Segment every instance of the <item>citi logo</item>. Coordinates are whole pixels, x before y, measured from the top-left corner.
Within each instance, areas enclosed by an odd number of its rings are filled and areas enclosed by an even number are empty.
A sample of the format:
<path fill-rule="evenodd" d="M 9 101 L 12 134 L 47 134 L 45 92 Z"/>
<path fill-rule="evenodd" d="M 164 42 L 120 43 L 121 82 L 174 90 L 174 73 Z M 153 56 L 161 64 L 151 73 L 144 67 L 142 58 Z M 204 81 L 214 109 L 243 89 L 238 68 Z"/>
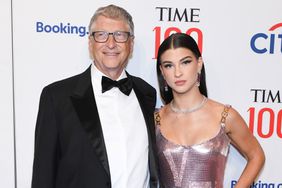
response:
<path fill-rule="evenodd" d="M 83 37 L 89 34 L 86 27 L 84 26 L 80 26 L 72 25 L 69 23 L 66 24 L 61 22 L 62 23 L 54 24 L 52 25 L 41 22 L 37 21 L 39 22 L 36 22 L 36 32 L 40 33 L 44 33 L 61 34 L 69 34 L 80 35 L 78 36 Z"/>
<path fill-rule="evenodd" d="M 269 28 L 268 32 L 266 33 L 258 33 L 253 36 L 250 41 L 250 44 L 251 48 L 255 53 L 262 54 L 268 53 L 269 54 L 282 53 L 282 23 L 278 23 Z M 280 27 L 280 32 L 278 32 L 278 30 Z"/>

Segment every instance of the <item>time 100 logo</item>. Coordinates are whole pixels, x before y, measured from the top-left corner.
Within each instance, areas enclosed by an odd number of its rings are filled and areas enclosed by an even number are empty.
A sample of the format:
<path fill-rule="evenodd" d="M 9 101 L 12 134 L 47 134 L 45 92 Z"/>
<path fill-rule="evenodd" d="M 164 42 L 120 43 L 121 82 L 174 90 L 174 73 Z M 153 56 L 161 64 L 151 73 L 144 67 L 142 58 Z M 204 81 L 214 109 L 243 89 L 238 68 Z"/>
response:
<path fill-rule="evenodd" d="M 258 136 L 262 138 L 269 138 L 276 135 L 280 138 L 282 138 L 282 109 L 276 109 L 269 107 L 261 107 L 263 108 L 255 107 L 251 107 L 248 109 L 249 115 L 249 129 L 250 129 L 252 133 L 257 133 Z M 255 103 L 265 103 L 270 104 L 268 103 L 275 104 L 273 103 L 281 104 L 281 100 L 280 91 L 276 91 L 264 89 L 251 89 L 251 92 L 253 92 L 254 96 L 253 98 Z"/>
<path fill-rule="evenodd" d="M 203 35 L 202 31 L 198 28 L 190 28 L 183 32 L 182 30 L 177 27 L 171 27 L 164 29 L 159 26 L 156 26 L 153 30 L 155 33 L 155 47 L 153 60 L 157 58 L 157 55 L 158 49 L 161 43 L 161 38 L 163 38 L 165 39 L 170 36 L 171 33 L 185 33 L 189 35 L 196 35 L 197 37 L 197 39 L 194 38 L 198 45 L 199 49 L 201 52 L 202 54 L 203 44 Z"/>

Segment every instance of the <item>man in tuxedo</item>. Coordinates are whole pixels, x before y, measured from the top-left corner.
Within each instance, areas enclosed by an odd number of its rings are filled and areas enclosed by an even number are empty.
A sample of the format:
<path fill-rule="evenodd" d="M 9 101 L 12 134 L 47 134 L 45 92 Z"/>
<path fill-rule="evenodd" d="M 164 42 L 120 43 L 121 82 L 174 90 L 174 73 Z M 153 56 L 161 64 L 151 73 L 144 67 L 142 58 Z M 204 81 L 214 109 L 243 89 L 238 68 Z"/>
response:
<path fill-rule="evenodd" d="M 90 55 L 93 59 L 93 64 L 83 73 L 49 85 L 44 88 L 41 95 L 35 133 L 35 146 L 32 183 L 32 188 L 150 188 L 158 187 L 157 163 L 155 157 L 154 111 L 156 100 L 156 92 L 154 88 L 140 78 L 131 75 L 124 69 L 133 50 L 134 36 L 134 26 L 131 15 L 123 8 L 113 5 L 99 8 L 91 19 L 89 27 L 89 40 L 88 44 Z"/>

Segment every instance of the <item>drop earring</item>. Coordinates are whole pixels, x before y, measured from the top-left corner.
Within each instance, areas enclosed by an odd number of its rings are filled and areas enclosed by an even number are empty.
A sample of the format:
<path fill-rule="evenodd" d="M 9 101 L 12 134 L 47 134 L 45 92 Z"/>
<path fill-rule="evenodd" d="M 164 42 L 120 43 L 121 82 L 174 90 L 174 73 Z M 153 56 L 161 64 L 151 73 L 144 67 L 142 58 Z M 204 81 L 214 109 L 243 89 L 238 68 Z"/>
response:
<path fill-rule="evenodd" d="M 164 81 L 164 88 L 165 92 L 168 92 L 168 86 L 166 81 Z"/>

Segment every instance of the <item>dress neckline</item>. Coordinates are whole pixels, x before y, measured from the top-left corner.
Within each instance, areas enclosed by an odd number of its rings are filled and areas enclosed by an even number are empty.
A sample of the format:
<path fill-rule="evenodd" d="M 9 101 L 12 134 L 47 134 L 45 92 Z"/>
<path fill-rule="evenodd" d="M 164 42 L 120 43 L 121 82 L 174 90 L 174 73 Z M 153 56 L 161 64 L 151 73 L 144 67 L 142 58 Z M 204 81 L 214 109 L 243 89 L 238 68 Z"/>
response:
<path fill-rule="evenodd" d="M 177 143 L 173 141 L 172 141 L 164 136 L 161 131 L 159 126 L 161 125 L 157 125 L 157 128 L 159 133 L 162 138 L 163 139 L 168 143 L 172 145 L 181 147 L 185 148 L 189 148 L 198 147 L 207 143 L 211 142 L 221 135 L 222 134 L 226 132 L 224 132 L 224 128 L 225 127 L 221 126 L 220 127 L 216 134 L 212 137 L 199 143 L 198 143 L 191 145 L 186 145 Z"/>
<path fill-rule="evenodd" d="M 199 143 L 198 143 L 191 145 L 185 145 L 177 143 L 166 138 L 162 133 L 160 127 L 161 126 L 160 121 L 160 115 L 159 113 L 163 107 L 163 106 L 155 111 L 155 121 L 157 129 L 162 138 L 163 139 L 168 143 L 173 145 L 176 146 L 180 146 L 184 148 L 191 148 L 203 145 L 214 140 L 218 137 L 223 134 L 227 134 L 225 132 L 225 121 L 228 114 L 228 111 L 230 107 L 231 109 L 231 105 L 224 105 L 224 109 L 222 113 L 222 117 L 220 121 L 220 127 L 216 134 L 212 137 Z"/>

